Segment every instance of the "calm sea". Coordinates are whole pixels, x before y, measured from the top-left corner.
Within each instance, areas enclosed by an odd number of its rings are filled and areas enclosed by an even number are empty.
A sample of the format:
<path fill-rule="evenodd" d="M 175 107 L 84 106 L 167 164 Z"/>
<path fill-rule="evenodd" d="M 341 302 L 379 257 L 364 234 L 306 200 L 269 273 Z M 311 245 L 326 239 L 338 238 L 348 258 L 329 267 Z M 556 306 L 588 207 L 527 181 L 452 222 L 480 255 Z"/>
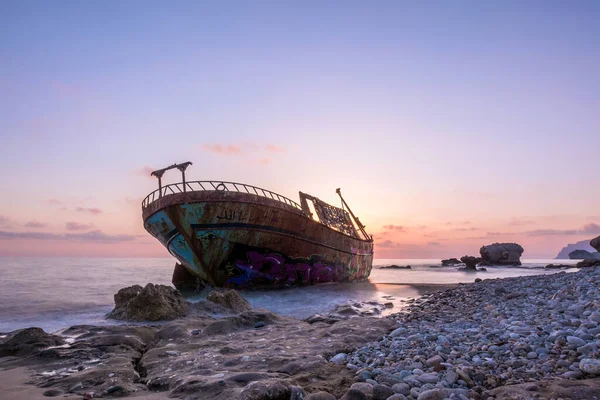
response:
<path fill-rule="evenodd" d="M 149 282 L 169 285 L 175 259 L 109 258 L 26 258 L 0 257 L 0 332 L 6 332 L 26 327 L 37 326 L 51 332 L 77 324 L 109 324 L 115 322 L 105 320 L 103 316 L 113 308 L 113 295 L 121 288 L 135 284 L 144 285 Z M 390 295 L 396 305 L 390 312 L 397 310 L 401 300 L 419 296 L 424 291 L 410 284 L 444 284 L 464 282 L 472 282 L 477 277 L 485 279 L 552 273 L 557 271 L 542 269 L 548 263 L 576 263 L 576 260 L 523 260 L 523 267 L 489 267 L 487 272 L 468 273 L 452 268 L 429 269 L 429 265 L 440 265 L 440 260 L 388 260 L 380 259 L 374 261 L 374 267 L 368 282 L 352 284 L 326 284 L 274 291 L 245 291 L 244 296 L 256 307 L 263 307 L 282 314 L 302 318 L 321 312 L 325 312 L 338 304 L 349 301 L 389 301 Z M 412 265 L 412 270 L 380 270 L 380 265 Z M 190 299 L 198 300 L 202 296 Z"/>

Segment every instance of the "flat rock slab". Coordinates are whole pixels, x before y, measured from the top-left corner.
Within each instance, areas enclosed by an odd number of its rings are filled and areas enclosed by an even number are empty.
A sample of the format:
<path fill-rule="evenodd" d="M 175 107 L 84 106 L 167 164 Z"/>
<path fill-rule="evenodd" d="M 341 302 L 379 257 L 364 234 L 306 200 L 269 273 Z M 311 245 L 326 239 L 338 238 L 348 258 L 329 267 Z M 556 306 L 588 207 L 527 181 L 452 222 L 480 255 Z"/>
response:
<path fill-rule="evenodd" d="M 566 400 L 600 399 L 600 378 L 593 378 L 595 379 L 577 380 L 542 381 L 533 383 L 526 383 L 500 387 L 490 391 L 497 399 L 510 400 L 522 400 L 537 399 L 541 397 L 550 398 L 562 398 Z M 532 390 L 535 386 L 536 390 Z"/>

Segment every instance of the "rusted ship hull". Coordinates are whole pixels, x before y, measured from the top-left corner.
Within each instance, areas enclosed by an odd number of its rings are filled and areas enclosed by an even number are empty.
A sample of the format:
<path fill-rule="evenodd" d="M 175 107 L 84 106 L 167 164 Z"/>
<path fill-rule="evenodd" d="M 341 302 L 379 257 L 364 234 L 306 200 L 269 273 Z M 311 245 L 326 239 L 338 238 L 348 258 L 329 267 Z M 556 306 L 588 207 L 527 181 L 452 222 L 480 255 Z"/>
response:
<path fill-rule="evenodd" d="M 373 255 L 373 242 L 343 233 L 316 221 L 300 209 L 298 205 L 286 199 L 290 204 L 260 195 L 226 190 L 203 190 L 169 194 L 151 202 L 145 201 L 143 215 L 145 229 L 162 243 L 191 275 L 217 287 L 277 287 L 295 285 L 307 285 L 328 282 L 347 282 L 367 279 L 371 271 Z"/>

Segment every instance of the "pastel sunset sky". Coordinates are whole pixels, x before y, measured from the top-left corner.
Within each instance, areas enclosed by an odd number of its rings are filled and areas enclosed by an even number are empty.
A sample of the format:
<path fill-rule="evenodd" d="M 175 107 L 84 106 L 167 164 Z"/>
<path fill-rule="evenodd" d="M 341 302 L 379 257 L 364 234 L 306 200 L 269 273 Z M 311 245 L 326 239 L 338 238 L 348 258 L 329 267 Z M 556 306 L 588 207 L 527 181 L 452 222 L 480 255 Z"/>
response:
<path fill-rule="evenodd" d="M 177 162 L 190 161 L 189 180 L 219 179 L 250 183 L 296 199 L 299 189 L 339 206 L 335 191 L 339 186 L 349 204 L 375 237 L 375 258 L 445 258 L 477 253 L 482 245 L 500 241 L 518 241 L 525 249 L 524 258 L 551 258 L 566 244 L 600 235 L 600 188 L 598 184 L 600 136 L 600 2 L 594 1 L 506 1 L 323 1 L 160 1 L 4 1 L 0 3 L 0 161 L 2 195 L 0 199 L 0 256 L 104 256 L 165 257 L 169 253 L 143 230 L 140 203 L 158 185 L 148 172 Z M 180 180 L 179 173 L 165 174 L 167 183 Z"/>

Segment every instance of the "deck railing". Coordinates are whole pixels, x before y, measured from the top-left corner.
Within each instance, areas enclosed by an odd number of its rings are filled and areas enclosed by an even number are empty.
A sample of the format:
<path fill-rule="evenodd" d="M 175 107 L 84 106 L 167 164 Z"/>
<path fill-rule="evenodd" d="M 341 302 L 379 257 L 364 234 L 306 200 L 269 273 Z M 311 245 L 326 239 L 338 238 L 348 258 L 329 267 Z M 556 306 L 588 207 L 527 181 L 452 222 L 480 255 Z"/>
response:
<path fill-rule="evenodd" d="M 186 192 L 207 191 L 234 191 L 243 193 L 247 193 L 269 198 L 286 204 L 301 210 L 301 205 L 290 199 L 269 190 L 250 185 L 240 183 L 221 181 L 187 181 L 166 185 L 150 193 L 142 202 L 142 209 L 144 209 L 154 202 L 167 195 Z"/>

